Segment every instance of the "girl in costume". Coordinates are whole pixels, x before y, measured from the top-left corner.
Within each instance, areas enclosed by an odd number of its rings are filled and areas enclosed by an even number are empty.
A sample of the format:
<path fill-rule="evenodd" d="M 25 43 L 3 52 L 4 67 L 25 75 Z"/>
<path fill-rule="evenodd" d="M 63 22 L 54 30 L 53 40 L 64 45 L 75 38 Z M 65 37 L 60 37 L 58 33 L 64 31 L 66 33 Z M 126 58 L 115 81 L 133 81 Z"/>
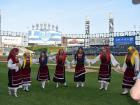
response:
<path fill-rule="evenodd" d="M 23 90 L 27 92 L 29 92 L 29 87 L 31 84 L 31 71 L 32 59 L 31 54 L 29 52 L 25 52 L 23 56 L 23 60 L 20 61 L 20 62 L 22 65 L 21 69 L 23 70 L 21 70 L 22 74 L 22 78 Z"/>
<path fill-rule="evenodd" d="M 139 71 L 139 54 L 137 50 L 135 49 L 137 48 L 135 48 L 131 46 L 131 47 L 128 48 L 128 52 L 126 56 L 125 55 L 125 60 L 123 66 L 124 75 L 123 80 L 122 86 L 123 90 L 122 95 L 124 95 L 128 94 L 129 90 L 133 86 L 135 82 L 135 78 L 137 75 Z"/>
<path fill-rule="evenodd" d="M 66 56 L 67 58 L 66 54 L 63 49 L 59 49 L 59 50 L 56 56 L 56 67 L 53 80 L 56 84 L 57 89 L 59 86 L 59 84 L 64 84 L 62 85 L 67 86 L 65 78 L 65 66 Z"/>
<path fill-rule="evenodd" d="M 72 61 L 72 63 L 76 62 L 75 70 L 74 77 L 74 82 L 76 82 L 76 87 L 80 87 L 78 86 L 84 87 L 85 77 L 86 70 L 85 69 L 85 62 L 89 63 L 88 62 L 88 61 L 86 57 L 85 58 L 85 54 L 84 51 L 82 47 L 79 47 L 74 57 L 74 61 Z"/>
<path fill-rule="evenodd" d="M 98 78 L 100 85 L 100 90 L 104 90 L 103 89 L 107 90 L 108 88 L 109 82 L 110 84 L 111 76 L 111 62 L 112 64 L 112 65 L 117 67 L 120 68 L 119 64 L 111 53 L 108 47 L 103 47 L 101 52 L 100 55 L 99 55 L 92 61 L 90 62 L 93 64 L 94 64 L 98 61 L 100 61 L 101 62 L 99 71 Z"/>
<path fill-rule="evenodd" d="M 37 80 L 41 82 L 41 86 L 44 90 L 46 82 L 46 81 L 50 80 L 49 70 L 48 67 L 47 62 L 48 64 L 48 57 L 45 51 L 42 51 L 40 54 L 39 62 L 40 66 L 38 71 Z"/>
<path fill-rule="evenodd" d="M 21 87 L 22 83 L 21 74 L 20 65 L 17 55 L 18 57 L 19 49 L 17 48 L 13 48 L 10 52 L 8 58 L 7 57 L 8 65 L 8 70 L 9 68 L 8 73 L 8 80 L 9 82 L 8 83 L 9 95 L 15 95 L 13 96 L 17 97 L 17 90 Z"/>

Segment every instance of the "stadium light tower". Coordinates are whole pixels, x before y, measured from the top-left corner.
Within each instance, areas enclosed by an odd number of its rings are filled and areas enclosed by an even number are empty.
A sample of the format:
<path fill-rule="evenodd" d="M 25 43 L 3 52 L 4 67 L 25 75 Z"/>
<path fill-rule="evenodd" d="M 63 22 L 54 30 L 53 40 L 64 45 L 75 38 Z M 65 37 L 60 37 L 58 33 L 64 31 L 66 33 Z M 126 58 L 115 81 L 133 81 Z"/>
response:
<path fill-rule="evenodd" d="M 53 24 L 52 27 L 52 31 L 54 31 L 55 26 Z"/>
<path fill-rule="evenodd" d="M 47 24 L 48 23 L 44 22 L 44 28 L 45 32 L 47 29 Z"/>
<path fill-rule="evenodd" d="M 111 12 L 109 14 L 109 33 L 114 33 L 114 19 Z"/>
<path fill-rule="evenodd" d="M 86 17 L 85 24 L 85 47 L 89 47 L 89 43 L 90 35 L 90 17 Z"/>
<path fill-rule="evenodd" d="M 40 29 L 41 31 L 44 30 L 43 23 L 40 23 Z"/>
<path fill-rule="evenodd" d="M 37 22 L 36 26 L 36 30 L 39 30 L 39 24 Z"/>
<path fill-rule="evenodd" d="M 50 31 L 51 26 L 48 22 L 48 30 Z"/>
<path fill-rule="evenodd" d="M 58 24 L 55 28 L 58 33 Z"/>
<path fill-rule="evenodd" d="M 32 30 L 36 29 L 35 28 L 35 25 L 32 25 Z"/>

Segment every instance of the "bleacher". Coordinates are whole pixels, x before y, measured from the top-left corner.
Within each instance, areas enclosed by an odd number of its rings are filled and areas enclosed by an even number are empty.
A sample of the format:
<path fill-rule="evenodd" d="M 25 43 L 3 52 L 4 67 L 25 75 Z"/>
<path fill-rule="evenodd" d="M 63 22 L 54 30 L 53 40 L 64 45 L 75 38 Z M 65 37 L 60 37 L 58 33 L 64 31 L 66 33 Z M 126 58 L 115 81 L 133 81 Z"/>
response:
<path fill-rule="evenodd" d="M 109 47 L 111 51 L 112 54 L 116 56 L 124 56 L 127 52 L 127 48 L 128 50 L 129 45 L 120 45 L 118 46 L 111 46 Z M 84 48 L 85 54 L 88 55 L 94 55 L 95 56 L 99 54 L 101 50 L 101 48 L 104 46 L 93 46 L 89 48 Z M 72 55 L 72 54 L 76 53 L 78 47 L 74 48 L 73 48 L 67 52 L 68 55 Z M 140 46 L 135 46 L 136 48 L 139 52 L 140 54 Z"/>

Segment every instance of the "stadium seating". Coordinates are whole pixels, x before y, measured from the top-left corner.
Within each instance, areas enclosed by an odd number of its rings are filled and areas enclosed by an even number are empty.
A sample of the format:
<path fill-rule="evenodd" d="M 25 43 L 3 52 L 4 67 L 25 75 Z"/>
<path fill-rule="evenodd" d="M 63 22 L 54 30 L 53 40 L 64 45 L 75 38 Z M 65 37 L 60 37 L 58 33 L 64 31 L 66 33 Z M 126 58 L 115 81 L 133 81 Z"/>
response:
<path fill-rule="evenodd" d="M 128 45 L 121 45 L 117 46 L 110 46 L 110 49 L 113 55 L 118 56 L 124 56 L 127 52 L 127 48 L 130 46 Z M 89 48 L 84 48 L 86 56 L 87 55 L 94 55 L 95 56 L 99 54 L 101 50 L 101 48 L 104 46 L 93 46 Z M 69 49 L 69 51 L 67 51 L 67 54 L 70 55 L 74 55 L 72 54 L 76 53 L 76 51 L 78 47 L 74 48 Z M 135 46 L 138 51 L 140 52 L 140 46 Z"/>

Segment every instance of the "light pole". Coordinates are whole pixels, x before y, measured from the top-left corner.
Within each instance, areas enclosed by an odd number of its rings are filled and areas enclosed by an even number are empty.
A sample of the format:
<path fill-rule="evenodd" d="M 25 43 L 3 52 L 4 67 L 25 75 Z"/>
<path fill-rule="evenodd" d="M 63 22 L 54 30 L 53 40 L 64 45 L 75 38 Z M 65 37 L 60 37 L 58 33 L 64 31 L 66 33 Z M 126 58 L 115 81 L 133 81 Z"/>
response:
<path fill-rule="evenodd" d="M 90 17 L 86 17 L 85 24 L 85 47 L 89 47 L 89 43 L 90 33 Z"/>
<path fill-rule="evenodd" d="M 114 33 L 114 19 L 111 12 L 109 14 L 109 33 Z"/>

